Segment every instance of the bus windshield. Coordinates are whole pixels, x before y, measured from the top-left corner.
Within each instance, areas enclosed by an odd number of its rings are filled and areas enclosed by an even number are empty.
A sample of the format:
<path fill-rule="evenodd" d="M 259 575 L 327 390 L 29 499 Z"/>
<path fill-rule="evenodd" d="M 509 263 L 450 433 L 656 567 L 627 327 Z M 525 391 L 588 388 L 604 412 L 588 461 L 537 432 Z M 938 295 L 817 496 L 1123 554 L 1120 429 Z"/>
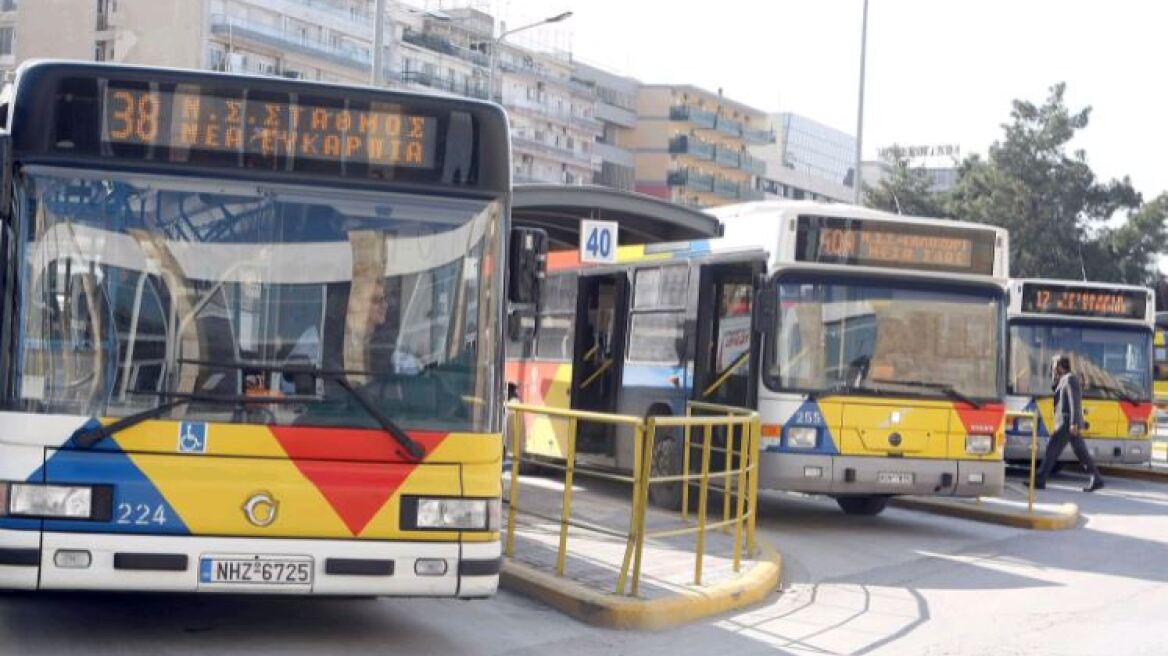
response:
<path fill-rule="evenodd" d="M 1072 368 L 1080 377 L 1085 398 L 1122 398 L 1145 401 L 1151 399 L 1150 361 L 1152 335 L 1147 329 L 1028 321 L 1010 325 L 1010 362 L 1009 393 L 1018 395 L 1047 396 L 1052 394 L 1050 370 L 1052 358 L 1063 353 L 1070 357 Z"/>
<path fill-rule="evenodd" d="M 495 383 L 496 346 L 488 331 L 499 301 L 491 291 L 491 261 L 498 261 L 501 201 L 234 183 L 218 180 L 67 171 L 34 166 L 22 175 L 22 261 L 14 410 L 120 417 L 178 399 L 193 399 L 164 416 L 242 423 L 377 426 L 376 420 L 329 377 L 289 373 L 287 369 L 338 371 L 391 421 L 403 427 L 485 431 Z M 258 403 L 224 403 L 244 396 Z"/>
<path fill-rule="evenodd" d="M 972 288 L 867 283 L 795 279 L 779 281 L 780 325 L 767 348 L 766 384 L 774 390 L 811 392 L 845 392 L 991 400 L 1001 397 L 999 378 L 1001 295 L 995 291 Z"/>

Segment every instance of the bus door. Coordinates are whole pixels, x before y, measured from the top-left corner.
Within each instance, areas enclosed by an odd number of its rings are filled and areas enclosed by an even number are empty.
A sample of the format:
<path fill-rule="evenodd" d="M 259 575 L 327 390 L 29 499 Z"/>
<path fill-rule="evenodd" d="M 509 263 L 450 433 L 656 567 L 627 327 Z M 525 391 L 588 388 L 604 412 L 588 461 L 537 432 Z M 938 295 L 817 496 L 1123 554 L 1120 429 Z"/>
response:
<path fill-rule="evenodd" d="M 691 399 L 703 402 L 753 408 L 757 401 L 757 376 L 751 374 L 757 370 L 758 351 L 752 328 L 752 314 L 756 268 L 752 262 L 711 263 L 701 267 L 696 328 L 697 345 Z"/>
<path fill-rule="evenodd" d="M 571 409 L 613 413 L 617 410 L 622 380 L 628 313 L 629 284 L 627 274 L 623 271 L 610 274 L 579 276 L 578 285 L 571 390 Z M 613 426 L 580 422 L 578 431 L 577 453 L 615 457 Z"/>

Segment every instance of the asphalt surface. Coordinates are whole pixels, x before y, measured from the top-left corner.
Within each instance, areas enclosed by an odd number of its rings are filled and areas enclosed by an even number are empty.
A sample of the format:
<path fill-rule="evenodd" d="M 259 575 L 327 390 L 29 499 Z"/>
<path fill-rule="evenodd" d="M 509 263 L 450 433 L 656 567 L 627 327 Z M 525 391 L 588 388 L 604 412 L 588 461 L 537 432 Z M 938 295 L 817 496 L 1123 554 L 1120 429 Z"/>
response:
<path fill-rule="evenodd" d="M 1053 480 L 1040 500 L 1081 504 L 1083 526 L 1066 532 L 1030 532 L 892 508 L 876 518 L 846 517 L 829 500 L 765 494 L 759 536 L 777 546 L 785 555 L 784 590 L 753 610 L 664 633 L 624 633 L 592 628 L 505 591 L 491 601 L 353 600 L 163 595 L 11 594 L 0 596 L 0 654 L 240 653 L 305 654 L 383 653 L 404 654 L 736 654 L 990 654 L 998 656 L 1025 654 L 1165 654 L 1168 649 L 1162 630 L 1168 609 L 1168 484 L 1112 479 L 1106 489 L 1089 496 L 1078 491 L 1084 480 L 1065 476 Z"/>

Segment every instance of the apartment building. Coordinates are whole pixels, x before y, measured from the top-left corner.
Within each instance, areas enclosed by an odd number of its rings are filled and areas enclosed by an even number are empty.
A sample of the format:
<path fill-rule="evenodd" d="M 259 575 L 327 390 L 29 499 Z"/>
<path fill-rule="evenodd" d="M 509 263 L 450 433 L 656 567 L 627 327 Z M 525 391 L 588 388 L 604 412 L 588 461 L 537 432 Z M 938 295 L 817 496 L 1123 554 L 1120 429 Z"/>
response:
<path fill-rule="evenodd" d="M 634 79 L 618 75 L 578 61 L 574 65 L 573 76 L 576 80 L 591 87 L 596 95 L 595 118 L 600 121 L 601 131 L 592 147 L 593 153 L 601 159 L 601 170 L 594 175 L 593 183 L 628 191 L 635 190 L 635 160 L 632 148 L 632 134 L 637 124 L 636 99 L 640 83 Z"/>
<path fill-rule="evenodd" d="M 666 85 L 650 84 L 639 87 L 636 100 L 637 122 L 632 132 L 631 145 L 635 154 L 636 190 L 679 203 L 697 207 L 707 207 L 764 198 L 757 186 L 757 178 L 766 174 L 765 163 L 749 153 L 748 146 L 772 143 L 775 138 L 764 112 L 716 93 L 690 85 Z"/>

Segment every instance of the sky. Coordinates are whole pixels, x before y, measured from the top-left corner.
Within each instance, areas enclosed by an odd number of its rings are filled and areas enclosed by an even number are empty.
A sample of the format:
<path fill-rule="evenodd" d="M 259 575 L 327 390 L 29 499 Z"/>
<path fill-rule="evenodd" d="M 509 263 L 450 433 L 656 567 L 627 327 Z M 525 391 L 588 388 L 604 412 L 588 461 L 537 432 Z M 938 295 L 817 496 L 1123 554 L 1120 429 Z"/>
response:
<path fill-rule="evenodd" d="M 874 159 L 878 148 L 889 145 L 958 144 L 963 154 L 982 153 L 1000 137 L 1014 98 L 1043 101 L 1051 85 L 1065 80 L 1070 107 L 1093 106 L 1090 124 L 1073 145 L 1086 150 L 1090 165 L 1101 178 L 1128 176 L 1147 199 L 1168 190 L 1168 85 L 1165 80 L 1168 3 L 1140 0 L 870 0 L 863 144 L 864 159 Z M 856 128 L 862 0 L 672 0 L 414 0 L 431 8 L 473 5 L 495 13 L 512 27 L 571 9 L 575 14 L 565 22 L 513 36 L 521 45 L 569 47 L 576 58 L 653 83 L 686 82 L 713 90 L 766 111 L 794 111 L 855 135 Z"/>

